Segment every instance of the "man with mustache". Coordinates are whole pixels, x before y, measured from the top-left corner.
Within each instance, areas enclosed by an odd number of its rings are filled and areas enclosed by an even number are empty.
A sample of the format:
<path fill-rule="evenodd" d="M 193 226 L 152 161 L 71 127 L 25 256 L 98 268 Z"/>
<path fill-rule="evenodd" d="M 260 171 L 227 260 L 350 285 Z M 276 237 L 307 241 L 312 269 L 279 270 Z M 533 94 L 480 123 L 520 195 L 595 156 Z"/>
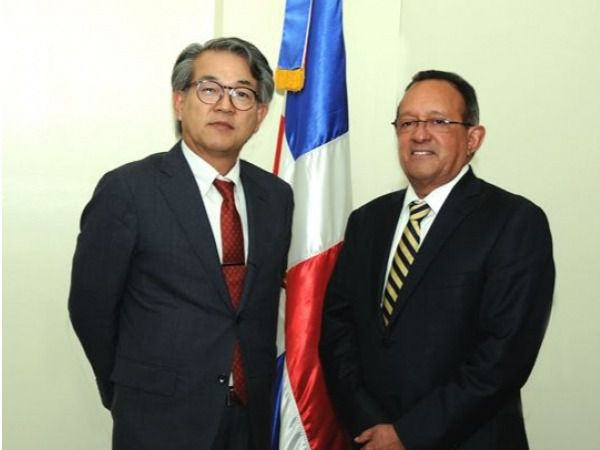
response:
<path fill-rule="evenodd" d="M 407 87 L 393 123 L 397 137 L 400 164 L 410 184 L 407 188 L 378 198 L 353 212 L 348 222 L 344 244 L 326 294 L 320 349 L 329 390 L 338 412 L 358 448 L 366 450 L 524 450 L 528 448 L 521 406 L 520 390 L 530 374 L 543 339 L 551 307 L 555 275 L 549 226 L 543 211 L 527 199 L 505 191 L 476 177 L 469 163 L 482 144 L 486 130 L 479 124 L 479 109 L 474 88 L 455 73 L 431 70 L 417 73 Z"/>

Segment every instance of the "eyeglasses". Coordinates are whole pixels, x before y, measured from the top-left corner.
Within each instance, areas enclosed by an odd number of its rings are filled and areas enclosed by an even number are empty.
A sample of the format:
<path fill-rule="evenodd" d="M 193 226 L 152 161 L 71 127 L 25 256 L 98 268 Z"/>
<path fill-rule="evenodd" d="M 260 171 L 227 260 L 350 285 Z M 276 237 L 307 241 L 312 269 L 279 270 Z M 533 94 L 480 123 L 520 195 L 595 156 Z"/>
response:
<path fill-rule="evenodd" d="M 257 98 L 257 92 L 250 88 L 246 87 L 237 87 L 225 86 L 213 80 L 199 80 L 189 84 L 185 89 L 194 85 L 198 99 L 205 104 L 215 104 L 223 98 L 227 89 L 230 101 L 237 110 L 244 111 L 248 110 L 256 104 Z"/>
<path fill-rule="evenodd" d="M 454 121 L 447 119 L 429 119 L 425 120 L 404 120 L 400 121 L 396 120 L 390 123 L 401 133 L 410 132 L 416 130 L 419 124 L 422 123 L 432 132 L 450 132 L 452 125 L 461 125 L 468 128 L 474 126 L 473 124 L 465 122 Z"/>

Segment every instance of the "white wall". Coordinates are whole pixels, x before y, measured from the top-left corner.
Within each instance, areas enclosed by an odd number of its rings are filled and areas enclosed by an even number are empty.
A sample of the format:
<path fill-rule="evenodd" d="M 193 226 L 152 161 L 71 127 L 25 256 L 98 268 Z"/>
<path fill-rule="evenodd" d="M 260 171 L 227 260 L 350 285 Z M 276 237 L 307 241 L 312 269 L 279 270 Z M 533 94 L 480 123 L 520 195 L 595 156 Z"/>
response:
<path fill-rule="evenodd" d="M 2 5 L 3 83 L 2 109 L 4 274 L 3 281 L 3 443 L 6 450 L 105 450 L 110 448 L 110 415 L 100 405 L 92 373 L 68 321 L 67 301 L 70 266 L 80 214 L 101 174 L 114 167 L 147 154 L 167 150 L 175 140 L 170 103 L 170 72 L 176 56 L 189 42 L 206 40 L 213 35 L 214 11 L 212 0 L 186 0 L 175 2 L 149 2 L 141 0 L 56 0 L 49 2 L 30 0 L 4 0 Z"/>
<path fill-rule="evenodd" d="M 600 438 L 595 428 L 600 414 L 600 358 L 599 303 L 593 290 L 598 264 L 600 213 L 593 195 L 600 191 L 597 173 L 600 168 L 600 91 L 599 33 L 600 3 L 589 0 L 527 0 L 480 1 L 472 0 L 353 0 L 344 2 L 348 74 L 354 200 L 356 206 L 405 183 L 396 162 L 395 139 L 390 123 L 405 84 L 416 70 L 435 68 L 457 71 L 477 87 L 487 138 L 473 165 L 479 176 L 538 202 L 548 214 L 553 232 L 558 275 L 554 311 L 540 357 L 524 393 L 525 413 L 532 450 L 600 449 Z M 3 98 L 4 278 L 3 351 L 4 373 L 4 448 L 11 450 L 70 450 L 110 448 L 110 418 L 100 407 L 90 370 L 69 325 L 66 310 L 69 272 L 79 215 L 100 175 L 117 165 L 169 147 L 174 141 L 170 110 L 169 73 L 177 53 L 190 41 L 201 41 L 213 34 L 213 7 L 202 13 L 203 0 L 158 4 L 139 1 L 92 0 L 83 3 L 67 0 L 51 2 L 7 0 L 3 1 Z M 284 0 L 225 0 L 216 2 L 215 35 L 237 35 L 255 42 L 276 64 L 282 23 Z M 243 157 L 270 169 L 282 97 L 276 97 L 263 128 L 248 144 Z"/>

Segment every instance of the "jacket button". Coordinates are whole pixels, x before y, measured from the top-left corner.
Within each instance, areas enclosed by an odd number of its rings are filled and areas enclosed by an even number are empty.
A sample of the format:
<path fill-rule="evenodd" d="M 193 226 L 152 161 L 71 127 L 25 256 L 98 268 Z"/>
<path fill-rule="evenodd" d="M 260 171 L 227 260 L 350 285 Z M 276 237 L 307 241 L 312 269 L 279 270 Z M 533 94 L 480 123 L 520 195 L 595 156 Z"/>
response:
<path fill-rule="evenodd" d="M 222 385 L 226 383 L 227 381 L 227 376 L 220 374 L 217 379 L 218 383 Z"/>

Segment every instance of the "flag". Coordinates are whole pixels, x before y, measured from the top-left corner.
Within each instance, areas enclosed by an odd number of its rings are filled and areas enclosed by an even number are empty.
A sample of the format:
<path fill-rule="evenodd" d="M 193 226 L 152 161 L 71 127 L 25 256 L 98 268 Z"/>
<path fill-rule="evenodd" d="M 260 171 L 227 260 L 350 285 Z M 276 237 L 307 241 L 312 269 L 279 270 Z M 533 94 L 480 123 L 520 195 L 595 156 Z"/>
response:
<path fill-rule="evenodd" d="M 277 88 L 287 90 L 284 112 L 281 118 L 275 161 L 274 172 L 290 183 L 294 191 L 295 209 L 285 293 L 282 308 L 285 319 L 283 350 L 278 359 L 278 384 L 272 443 L 272 450 L 340 450 L 348 447 L 348 439 L 341 430 L 328 397 L 318 352 L 322 310 L 326 286 L 342 244 L 345 225 L 351 209 L 351 197 L 347 98 L 341 0 L 287 0 L 283 34 L 276 79 Z"/>

